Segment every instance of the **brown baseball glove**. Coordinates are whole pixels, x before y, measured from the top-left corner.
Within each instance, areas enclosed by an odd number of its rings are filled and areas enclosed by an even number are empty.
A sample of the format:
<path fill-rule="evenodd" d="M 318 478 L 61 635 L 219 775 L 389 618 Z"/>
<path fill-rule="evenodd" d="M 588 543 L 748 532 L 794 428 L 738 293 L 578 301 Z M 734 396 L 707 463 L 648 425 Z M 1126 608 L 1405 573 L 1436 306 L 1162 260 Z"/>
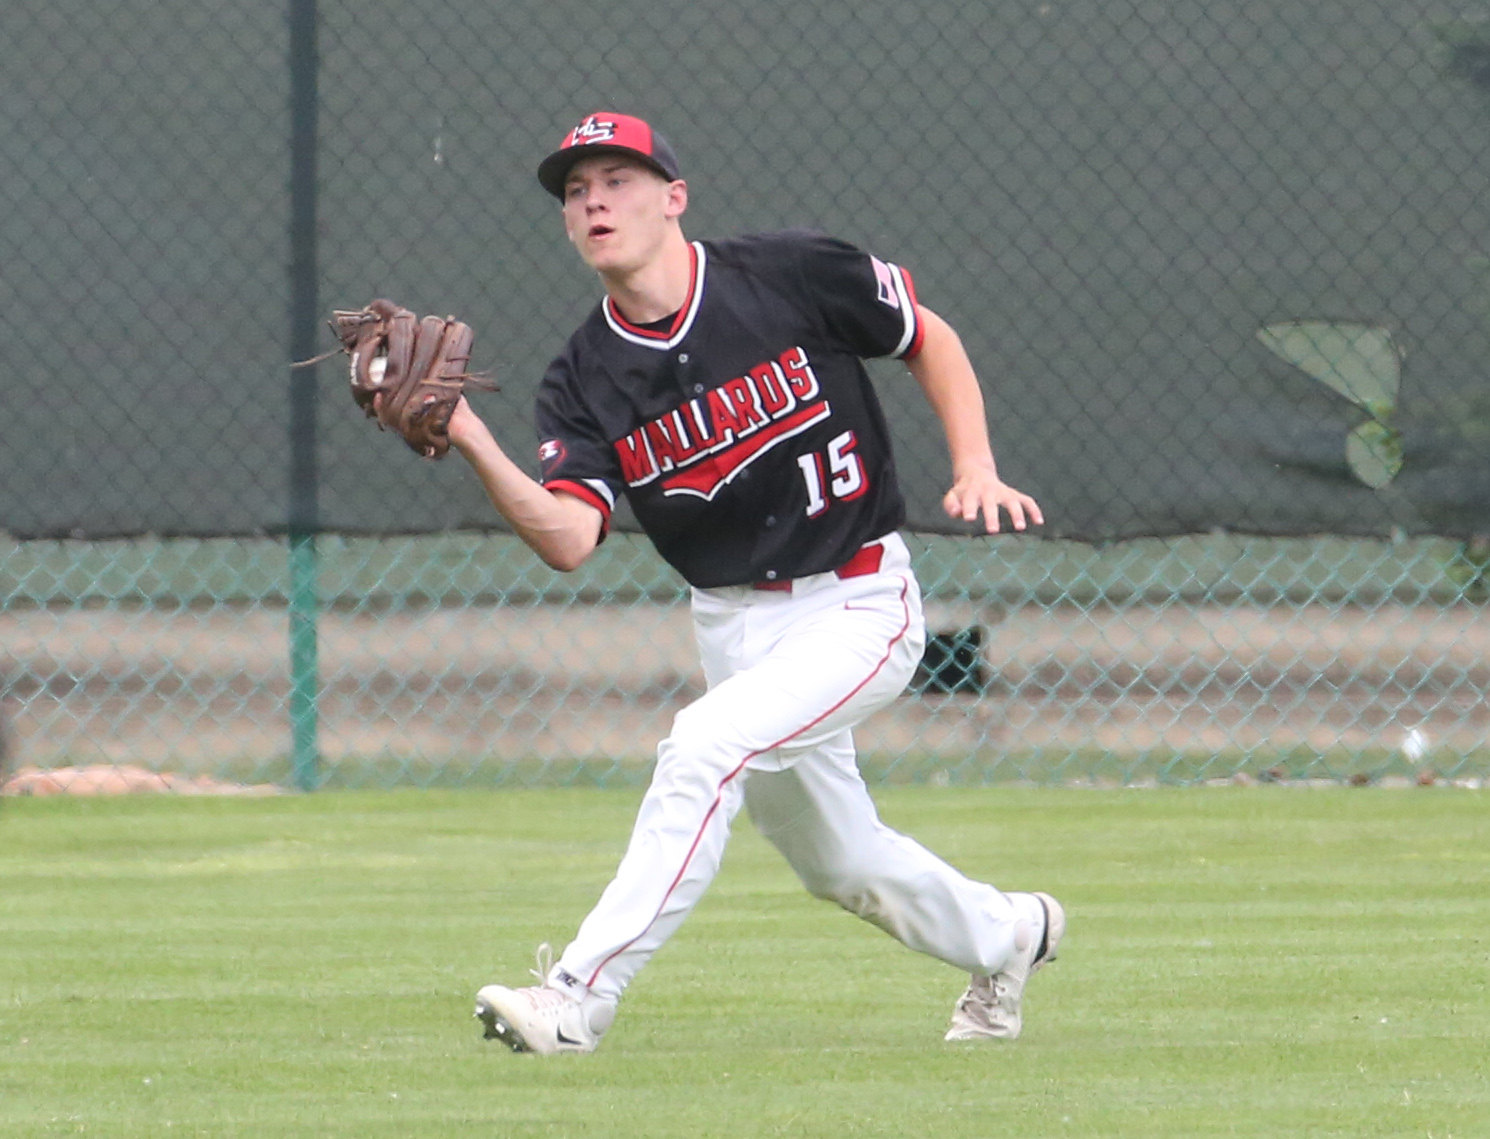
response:
<path fill-rule="evenodd" d="M 368 417 L 377 419 L 381 428 L 399 433 L 413 450 L 430 459 L 442 458 L 449 450 L 448 424 L 454 409 L 467 387 L 498 391 L 486 375 L 467 371 L 473 340 L 472 328 L 453 317 L 417 316 L 411 311 L 381 297 L 360 310 L 335 310 L 330 325 L 350 357 L 349 375 L 352 396 Z"/>

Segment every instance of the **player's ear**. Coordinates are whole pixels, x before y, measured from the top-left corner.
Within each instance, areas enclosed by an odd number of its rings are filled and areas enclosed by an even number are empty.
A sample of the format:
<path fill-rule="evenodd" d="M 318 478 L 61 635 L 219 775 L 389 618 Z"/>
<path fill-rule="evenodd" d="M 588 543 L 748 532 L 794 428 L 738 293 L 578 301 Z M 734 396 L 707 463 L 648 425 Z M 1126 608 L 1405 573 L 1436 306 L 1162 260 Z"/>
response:
<path fill-rule="evenodd" d="M 665 217 L 670 219 L 680 217 L 686 210 L 688 203 L 688 193 L 686 181 L 681 180 L 675 180 L 668 185 L 665 207 Z"/>

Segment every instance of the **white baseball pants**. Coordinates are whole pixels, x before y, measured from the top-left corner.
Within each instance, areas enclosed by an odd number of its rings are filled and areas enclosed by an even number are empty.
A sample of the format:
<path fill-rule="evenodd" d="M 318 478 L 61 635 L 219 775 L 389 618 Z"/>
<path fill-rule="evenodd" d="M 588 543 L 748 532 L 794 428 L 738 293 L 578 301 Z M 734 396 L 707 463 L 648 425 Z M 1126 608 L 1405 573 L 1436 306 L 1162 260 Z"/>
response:
<path fill-rule="evenodd" d="M 969 879 L 914 841 L 882 824 L 856 765 L 851 728 L 903 692 L 921 656 L 925 639 L 920 594 L 904 541 L 894 533 L 884 539 L 880 571 L 844 579 L 831 572 L 797 580 L 787 592 L 738 587 L 693 591 L 693 617 L 709 692 L 677 714 L 671 734 L 659 744 L 656 768 L 616 875 L 550 974 L 551 981 L 614 1003 L 634 976 L 691 912 L 718 870 L 733 818 L 743 802 L 757 828 L 780 850 L 812 895 L 836 902 L 913 948 L 969 972 L 996 973 L 1011 954 L 1018 913 L 1013 902 L 996 888 Z"/>

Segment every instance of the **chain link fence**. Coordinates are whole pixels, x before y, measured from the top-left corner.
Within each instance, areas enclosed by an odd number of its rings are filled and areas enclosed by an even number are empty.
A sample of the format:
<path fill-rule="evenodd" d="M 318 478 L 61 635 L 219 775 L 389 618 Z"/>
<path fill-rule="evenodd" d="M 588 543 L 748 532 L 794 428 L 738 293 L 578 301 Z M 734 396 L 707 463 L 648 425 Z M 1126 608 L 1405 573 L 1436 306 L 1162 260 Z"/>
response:
<path fill-rule="evenodd" d="M 291 575 L 286 544 L 265 540 L 22 543 L 2 555 L 7 700 L 14 762 L 46 769 L 115 764 L 255 784 L 360 786 L 642 781 L 656 740 L 701 685 L 683 590 L 640 538 L 616 534 L 582 575 L 553 576 L 510 538 L 457 535 L 438 538 L 323 539 L 313 760 L 296 756 L 288 589 Z M 889 780 L 1137 783 L 1250 777 L 1264 779 L 1482 779 L 1486 773 L 1490 639 L 1481 580 L 1456 543 L 1209 538 L 1132 541 L 1097 550 L 1083 544 L 913 537 L 934 640 L 912 691 L 858 731 L 866 774 Z"/>
<path fill-rule="evenodd" d="M 879 780 L 1139 783 L 1217 779 L 1483 779 L 1490 771 L 1490 383 L 1490 5 L 1216 3 L 650 4 L 290 1 L 280 9 L 180 0 L 141 6 L 23 0 L 0 11 L 0 33 L 26 63 L 1 75 L 3 295 L 16 339 L 0 370 L 11 408 L 0 435 L 0 749 L 21 790 L 45 772 L 141 769 L 192 787 L 637 783 L 674 712 L 701 690 L 682 584 L 625 521 L 580 573 L 555 576 L 505 532 L 461 462 L 421 463 L 358 417 L 334 364 L 292 373 L 288 362 L 326 348 L 325 312 L 378 295 L 468 319 L 504 390 L 476 404 L 514 456 L 532 457 L 531 397 L 538 375 L 598 297 L 532 171 L 582 114 L 608 106 L 652 117 L 676 146 L 692 189 L 690 236 L 808 224 L 851 240 L 912 269 L 922 300 L 957 326 L 984 378 L 1002 470 L 1047 509 L 1042 537 L 977 538 L 947 523 L 936 507 L 948 473 L 935 422 L 903 374 L 874 367 L 894 428 L 933 638 L 913 689 L 857 733 L 866 773 Z"/>

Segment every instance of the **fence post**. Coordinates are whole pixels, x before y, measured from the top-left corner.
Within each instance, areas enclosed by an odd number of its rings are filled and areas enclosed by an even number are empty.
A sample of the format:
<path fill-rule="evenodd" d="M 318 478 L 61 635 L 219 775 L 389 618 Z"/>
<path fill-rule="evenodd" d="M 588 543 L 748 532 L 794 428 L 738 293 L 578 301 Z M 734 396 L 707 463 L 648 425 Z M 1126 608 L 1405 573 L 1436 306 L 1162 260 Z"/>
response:
<path fill-rule="evenodd" d="M 289 372 L 289 598 L 290 712 L 293 780 L 303 790 L 313 790 L 319 783 L 318 724 L 317 580 L 318 476 L 316 453 L 317 367 L 311 366 Z M 319 318 L 317 247 L 317 0 L 289 0 L 288 12 L 290 93 L 290 344 L 292 361 L 313 357 Z"/>

